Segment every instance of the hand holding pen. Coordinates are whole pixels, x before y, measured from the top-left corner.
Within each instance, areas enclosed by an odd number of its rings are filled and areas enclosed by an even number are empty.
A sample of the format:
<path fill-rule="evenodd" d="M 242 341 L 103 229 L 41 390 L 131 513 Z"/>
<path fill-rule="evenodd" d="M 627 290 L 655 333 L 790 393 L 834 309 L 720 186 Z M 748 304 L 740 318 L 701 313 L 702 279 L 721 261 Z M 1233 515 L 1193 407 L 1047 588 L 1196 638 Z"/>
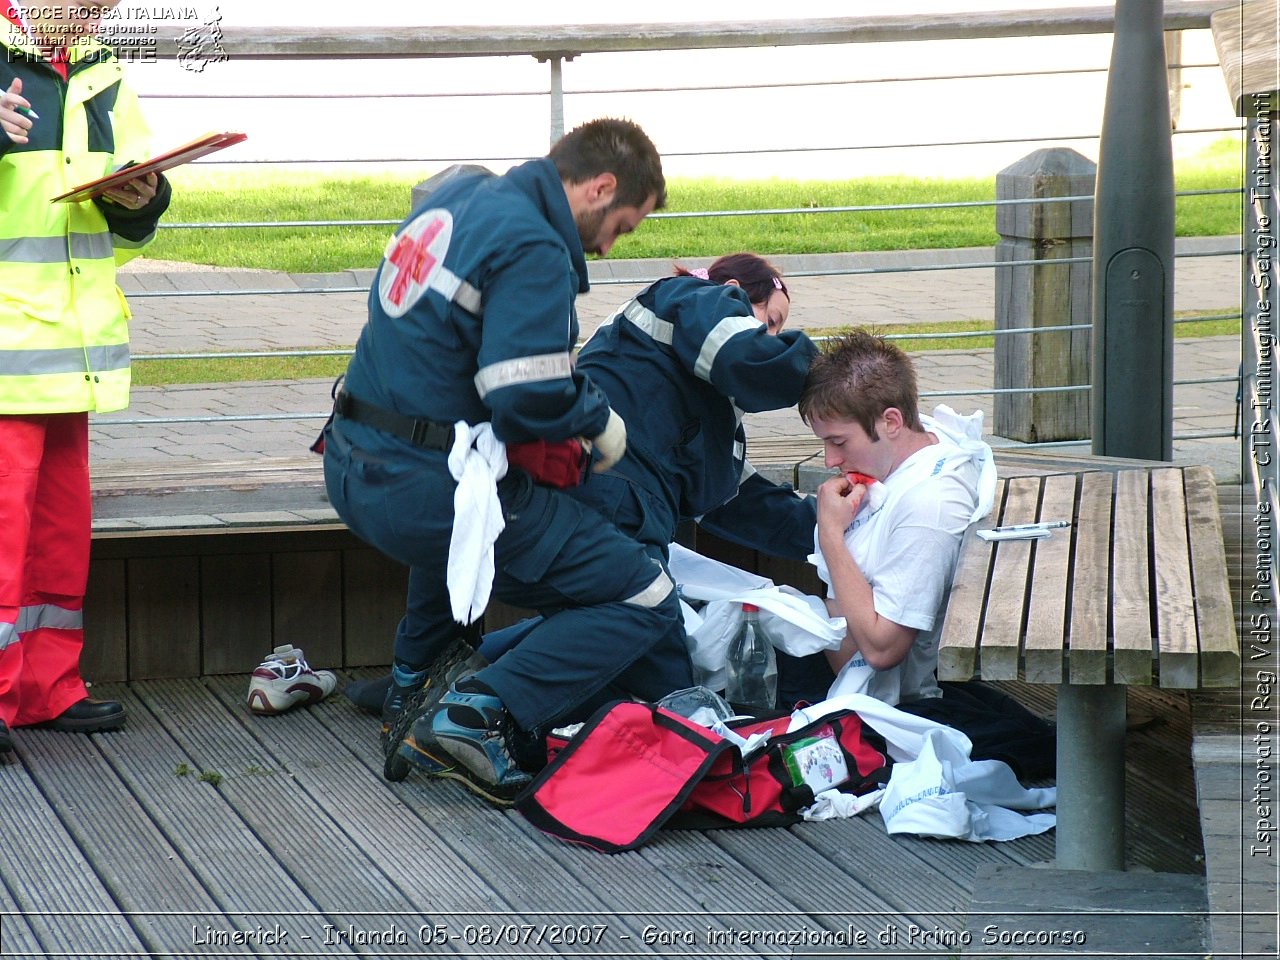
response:
<path fill-rule="evenodd" d="M 0 127 L 14 144 L 24 144 L 30 141 L 28 135 L 35 120 L 39 119 L 38 114 L 31 108 L 31 104 L 22 95 L 22 79 L 14 78 L 8 90 L 0 94 Z"/>

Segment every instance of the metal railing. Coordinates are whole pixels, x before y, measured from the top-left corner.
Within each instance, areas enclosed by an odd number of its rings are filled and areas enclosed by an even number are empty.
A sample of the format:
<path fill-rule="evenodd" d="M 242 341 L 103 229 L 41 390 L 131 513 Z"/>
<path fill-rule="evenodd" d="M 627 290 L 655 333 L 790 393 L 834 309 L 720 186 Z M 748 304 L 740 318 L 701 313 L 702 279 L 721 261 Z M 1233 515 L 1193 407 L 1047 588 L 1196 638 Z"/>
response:
<path fill-rule="evenodd" d="M 900 40 L 1002 37 L 1105 32 L 1111 28 L 1107 8 L 1095 8 L 1073 17 L 1038 11 L 1034 17 L 1016 13 L 937 18 L 849 18 L 838 23 L 747 24 L 737 31 L 718 25 L 663 30 L 550 28 L 536 36 L 523 35 L 518 43 L 493 29 L 481 37 L 452 32 L 428 38 L 411 31 L 374 36 L 367 42 L 347 36 L 300 29 L 284 37 L 228 33 L 225 43 L 230 58 L 289 60 L 314 56 L 362 58 L 532 55 L 552 62 L 553 80 L 550 89 L 503 92 L 395 92 L 355 95 L 379 99 L 516 96 L 549 97 L 552 137 L 563 114 L 563 98 L 617 93 L 694 94 L 736 89 L 800 89 L 816 86 L 863 85 L 941 80 L 1074 76 L 1102 72 L 1100 67 L 1043 70 L 760 83 L 737 86 L 713 84 L 675 88 L 635 86 L 564 91 L 561 61 L 577 53 L 824 43 L 892 42 Z M 651 219 L 722 218 L 896 212 L 1092 201 L 1091 195 L 1066 197 L 908 203 L 657 213 Z M 902 143 L 734 148 L 694 151 L 664 151 L 664 156 L 718 156 L 836 151 L 921 149 L 952 146 L 1096 140 L 1096 132 L 1046 138 L 1011 137 Z M 858 267 L 788 271 L 790 278 L 1058 266 L 1090 262 L 1083 256 L 1046 260 L 1016 260 Z M 397 219 L 360 220 L 242 221 L 161 224 L 165 230 L 226 230 L 261 228 L 328 230 L 358 227 L 395 227 Z M 241 289 L 134 292 L 130 299 L 181 297 L 268 297 L 368 293 L 368 286 L 357 284 L 303 290 Z M 326 416 L 328 411 L 220 416 L 127 417 L 95 418 L 95 424 L 124 425 L 312 420 Z M 895 339 L 992 338 L 1088 330 L 1089 324 L 1055 324 L 889 335 Z M 137 361 L 342 356 L 351 353 L 345 348 L 199 353 L 158 353 L 134 357 Z M 1166 29 L 1200 29 L 1208 25 L 1208 15 L 1217 3 L 1166 3 Z M 1090 391 L 1089 384 L 922 391 L 924 397 L 1019 394 Z M 408 158 L 367 158 L 363 162 L 519 161 L 526 157 L 416 157 Z M 1216 377 L 1175 380 L 1175 387 L 1237 382 L 1234 370 Z M 1239 319 L 1238 312 L 1177 320 L 1181 325 Z M 1175 135 L 1239 132 L 1238 125 L 1178 130 Z M 1170 70 L 1216 70 L 1216 63 L 1174 64 Z M 1236 189 L 1185 191 L 1179 197 L 1232 194 Z M 599 278 L 592 285 L 635 284 L 635 279 Z M 310 93 L 311 99 L 331 99 L 351 94 Z M 252 95 L 266 100 L 280 95 L 267 92 Z M 276 159 L 277 164 L 315 161 Z M 636 33 L 643 33 L 644 43 L 636 46 Z M 1191 252 L 1178 257 L 1215 255 Z M 1199 437 L 1231 434 L 1195 433 Z"/>

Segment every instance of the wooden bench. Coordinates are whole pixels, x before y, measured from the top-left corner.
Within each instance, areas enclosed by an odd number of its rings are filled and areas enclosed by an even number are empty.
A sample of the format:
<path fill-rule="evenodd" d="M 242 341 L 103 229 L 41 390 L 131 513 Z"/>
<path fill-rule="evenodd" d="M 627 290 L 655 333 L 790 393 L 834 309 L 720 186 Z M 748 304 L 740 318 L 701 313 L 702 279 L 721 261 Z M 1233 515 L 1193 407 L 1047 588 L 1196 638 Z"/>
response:
<path fill-rule="evenodd" d="M 386 665 L 407 590 L 407 570 L 359 541 L 339 519 L 325 496 L 321 457 L 301 457 L 191 463 L 93 466 L 93 539 L 91 573 L 85 608 L 87 628 L 94 639 L 84 653 L 83 672 L 94 681 L 167 679 L 247 672 L 276 644 L 298 642 L 316 666 L 351 667 Z M 794 464 L 815 454 L 813 437 L 781 437 L 752 442 L 752 462 L 767 475 L 789 479 Z M 485 613 L 485 624 L 496 629 L 530 613 L 495 601 Z M 767 572 L 781 582 L 804 574 L 801 564 L 774 563 Z"/>
<path fill-rule="evenodd" d="M 95 639 L 85 649 L 82 666 L 85 676 L 97 682 L 195 677 L 249 672 L 277 643 L 298 643 L 316 666 L 355 667 L 387 664 L 397 623 L 403 613 L 408 571 L 361 542 L 346 529 L 325 497 L 320 457 L 94 467 L 92 479 L 94 517 L 90 577 L 85 604 L 86 632 Z"/>
<path fill-rule="evenodd" d="M 1058 685 L 1058 787 L 1057 866 L 1069 869 L 1124 869 L 1124 777 L 1125 697 L 1128 684 L 1183 689 L 1234 687 L 1239 683 L 1240 656 L 1226 563 L 1215 479 L 1207 467 L 1101 459 L 1069 470 L 1041 461 L 1004 457 L 994 509 L 966 534 L 946 611 L 939 651 L 938 677 L 943 680 L 1016 680 Z M 1071 523 L 1044 539 L 985 541 L 974 534 L 990 527 L 1058 520 Z"/>

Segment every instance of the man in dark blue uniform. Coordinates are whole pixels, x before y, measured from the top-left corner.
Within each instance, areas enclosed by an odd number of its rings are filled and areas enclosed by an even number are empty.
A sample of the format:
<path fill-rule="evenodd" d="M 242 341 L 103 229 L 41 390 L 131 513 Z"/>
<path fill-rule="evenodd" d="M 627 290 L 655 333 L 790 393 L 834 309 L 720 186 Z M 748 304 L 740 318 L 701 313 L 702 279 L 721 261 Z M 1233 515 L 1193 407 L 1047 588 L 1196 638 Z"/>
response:
<path fill-rule="evenodd" d="M 355 534 L 411 568 L 406 613 L 396 633 L 392 687 L 383 710 L 387 778 L 400 780 L 410 768 L 395 752 L 414 719 L 430 709 L 434 736 L 417 738 L 423 765 L 499 803 L 509 803 L 529 779 L 512 757 L 521 733 L 535 736 L 584 694 L 620 678 L 639 692 L 657 695 L 691 681 L 674 587 L 659 560 L 560 488 L 580 480 L 578 458 L 587 450 L 595 471 L 610 468 L 625 452 L 626 426 L 591 379 L 573 368 L 572 351 L 579 332 L 574 299 L 589 289 L 584 252 L 606 254 L 616 239 L 665 202 L 665 184 L 657 151 L 639 127 L 626 121 L 602 118 L 563 136 L 546 158 L 528 162 L 499 177 L 480 174 L 450 178 L 424 200 L 392 238 L 371 290 L 368 316 L 325 434 L 325 482 L 334 507 Z M 488 667 L 474 656 L 474 623 L 491 592 L 508 603 L 538 609 L 544 619 L 519 650 Z"/>

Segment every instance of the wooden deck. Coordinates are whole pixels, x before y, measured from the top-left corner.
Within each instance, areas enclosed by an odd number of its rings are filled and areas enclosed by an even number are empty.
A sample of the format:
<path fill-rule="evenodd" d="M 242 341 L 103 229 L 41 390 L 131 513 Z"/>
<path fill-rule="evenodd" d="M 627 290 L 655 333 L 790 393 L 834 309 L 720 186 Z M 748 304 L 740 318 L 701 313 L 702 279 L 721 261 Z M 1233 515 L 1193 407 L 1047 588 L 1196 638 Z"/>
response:
<path fill-rule="evenodd" d="M 879 815 L 768 830 L 664 833 L 640 851 L 610 857 L 538 835 L 517 813 L 496 811 L 455 784 L 413 776 L 399 785 L 382 780 L 376 723 L 338 693 L 321 704 L 274 718 L 253 717 L 242 707 L 248 677 L 233 675 L 98 684 L 93 693 L 126 701 L 131 719 L 124 730 L 87 737 L 24 729 L 17 731 L 19 750 L 0 769 L 0 798 L 6 821 L 0 851 L 0 957 L 658 956 L 662 957 L 907 956 L 1025 956 L 1029 952 L 959 944 L 963 930 L 980 932 L 991 916 L 971 912 L 1004 870 L 1046 863 L 1053 855 L 1053 833 L 997 845 L 887 836 Z M 1193 718 L 1187 693 L 1145 687 L 1129 691 L 1126 817 L 1130 868 L 1202 882 L 1205 857 L 1192 762 Z M 1103 946 L 1107 924 L 1097 913 L 1068 911 L 1066 916 L 1023 918 L 1031 927 L 1097 930 L 1086 951 Z M 1249 571 L 1240 543 L 1239 496 L 1224 487 L 1223 504 L 1236 589 Z M 1053 715 L 1054 688 L 1013 683 L 1004 687 L 1042 714 Z M 773 945 L 780 935 L 809 937 L 805 948 Z M 1127 956 L 1177 956 L 1167 946 Z M 896 949 L 875 939 L 896 928 Z M 667 934 L 668 943 L 646 942 L 646 931 Z M 1110 912 L 1139 909 L 1119 898 Z M 1171 912 L 1168 902 L 1143 909 Z"/>
<path fill-rule="evenodd" d="M 399 785 L 382 781 L 375 721 L 337 694 L 317 706 L 268 719 L 244 711 L 245 677 L 112 684 L 96 692 L 125 699 L 131 718 L 124 730 L 86 737 L 22 729 L 18 759 L 0 770 L 0 797 L 7 819 L 0 869 L 2 956 L 351 956 L 365 951 L 326 940 L 326 931 L 403 932 L 409 944 L 369 951 L 378 956 L 793 956 L 791 948 L 707 947 L 707 929 L 738 931 L 882 929 L 961 931 L 980 868 L 1034 864 L 1052 857 L 1053 833 L 1006 843 L 977 844 L 887 836 L 878 814 L 780 829 L 665 833 L 639 852 L 610 856 L 570 846 L 535 833 L 517 813 L 496 811 L 456 784 L 413 777 Z M 1153 690 L 1159 705 L 1136 696 L 1130 744 L 1131 852 L 1135 865 L 1162 872 L 1199 873 L 1201 853 L 1189 759 L 1189 717 L 1184 700 Z M 485 924 L 593 926 L 604 939 L 587 946 L 492 947 L 471 943 Z M 695 931 L 697 948 L 644 945 L 645 928 Z M 287 944 L 228 945 L 236 930 L 287 933 Z M 442 924 L 450 938 L 443 946 L 421 946 L 416 933 L 422 925 Z M 873 943 L 866 955 L 893 956 Z"/>

